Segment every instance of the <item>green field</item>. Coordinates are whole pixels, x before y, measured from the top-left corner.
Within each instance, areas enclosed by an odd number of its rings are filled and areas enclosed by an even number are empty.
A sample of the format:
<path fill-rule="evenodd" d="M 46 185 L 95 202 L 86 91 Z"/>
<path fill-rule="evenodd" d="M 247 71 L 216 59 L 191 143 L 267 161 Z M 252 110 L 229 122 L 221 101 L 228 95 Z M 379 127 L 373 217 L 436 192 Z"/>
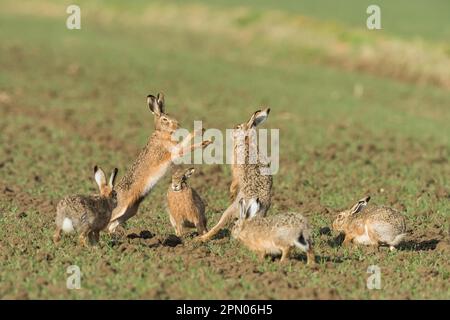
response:
<path fill-rule="evenodd" d="M 4 1 L 0 5 L 0 298 L 7 299 L 131 299 L 450 299 L 450 162 L 450 2 L 444 0 L 422 1 L 378 1 L 382 9 L 382 30 L 368 31 L 365 27 L 367 1 L 298 1 L 135 1 L 131 6 L 120 1 L 78 1 L 82 15 L 82 30 L 68 30 L 65 26 L 69 1 Z M 129 221 L 121 237 L 102 234 L 99 247 L 79 248 L 76 237 L 66 237 L 56 248 L 52 242 L 56 203 L 67 194 L 97 192 L 91 170 L 96 163 L 108 171 L 118 166 L 120 178 L 145 144 L 153 129 L 153 118 L 145 103 L 147 94 L 165 92 L 167 111 L 190 130 L 194 120 L 202 120 L 205 127 L 224 130 L 244 121 L 261 105 L 270 105 L 272 112 L 263 127 L 280 129 L 280 171 L 274 176 L 273 199 L 270 215 L 294 210 L 307 216 L 313 226 L 317 268 L 306 267 L 304 255 L 298 251 L 285 266 L 267 258 L 264 262 L 224 232 L 224 236 L 204 244 L 193 243 L 190 235 L 177 245 L 166 209 L 166 193 L 170 177 L 165 177 L 141 205 L 138 215 Z M 396 252 L 362 247 L 342 248 L 333 233 L 326 232 L 338 211 L 348 207 L 368 193 L 374 204 L 387 204 L 402 211 L 407 218 L 409 236 Z M 213 226 L 229 203 L 230 166 L 226 165 L 199 165 L 190 183 L 207 202 L 208 226 Z M 78 265 L 82 271 L 81 290 L 66 289 L 67 266 Z M 368 266 L 377 265 L 381 270 L 381 290 L 367 290 Z"/>

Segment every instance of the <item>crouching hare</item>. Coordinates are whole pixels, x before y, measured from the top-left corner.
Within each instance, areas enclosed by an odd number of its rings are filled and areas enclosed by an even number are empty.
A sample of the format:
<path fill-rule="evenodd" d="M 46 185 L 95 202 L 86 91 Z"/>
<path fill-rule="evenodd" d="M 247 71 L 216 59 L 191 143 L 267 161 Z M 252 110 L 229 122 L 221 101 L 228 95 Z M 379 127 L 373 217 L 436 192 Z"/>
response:
<path fill-rule="evenodd" d="M 99 232 L 106 228 L 110 220 L 112 212 L 117 204 L 117 197 L 114 188 L 114 183 L 118 170 L 116 167 L 110 177 L 109 182 L 107 182 L 105 174 L 102 169 L 95 166 L 94 171 L 94 177 L 100 191 L 99 195 L 86 196 L 84 195 L 76 195 L 68 196 L 61 200 L 57 205 L 56 226 L 56 231 L 53 238 L 55 244 L 60 241 L 62 232 L 69 233 L 76 231 L 79 233 L 79 241 L 81 245 L 86 245 L 86 237 L 91 244 L 96 244 L 99 239 Z"/>
<path fill-rule="evenodd" d="M 204 203 L 196 191 L 187 184 L 188 178 L 194 173 L 195 169 L 193 167 L 186 170 L 177 170 L 172 177 L 172 182 L 167 193 L 167 197 L 170 219 L 170 221 L 175 230 L 177 236 L 182 236 L 184 232 L 184 227 L 196 227 L 199 235 L 203 234 L 208 231 L 206 227 L 207 223 L 205 215 L 205 207 Z"/>
<path fill-rule="evenodd" d="M 284 262 L 289 255 L 292 248 L 296 247 L 306 252 L 307 258 L 307 264 L 315 264 L 315 259 L 312 244 L 311 230 L 305 217 L 297 213 L 290 213 L 264 217 L 257 214 L 260 205 L 258 199 L 251 199 L 247 204 L 243 198 L 239 203 L 240 216 L 232 230 L 232 234 L 233 238 L 237 239 L 250 249 L 259 253 L 262 259 L 267 255 L 277 255 L 281 254 L 281 258 L 280 262 Z"/>
<path fill-rule="evenodd" d="M 403 240 L 406 235 L 406 222 L 404 216 L 396 210 L 385 206 L 372 207 L 365 209 L 371 197 L 369 196 L 360 200 L 350 209 L 339 213 L 333 224 L 333 230 L 346 234 L 343 244 L 346 245 L 352 242 L 358 244 L 379 246 L 384 245 L 388 245 L 391 251 L 395 250 L 395 247 Z"/>

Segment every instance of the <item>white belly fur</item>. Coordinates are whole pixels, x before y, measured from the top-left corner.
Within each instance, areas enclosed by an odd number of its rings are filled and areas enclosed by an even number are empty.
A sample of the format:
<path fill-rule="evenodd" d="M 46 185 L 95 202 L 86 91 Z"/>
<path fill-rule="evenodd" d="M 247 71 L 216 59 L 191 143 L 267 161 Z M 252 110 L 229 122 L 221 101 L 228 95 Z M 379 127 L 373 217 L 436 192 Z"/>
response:
<path fill-rule="evenodd" d="M 372 242 L 368 234 L 368 230 L 367 226 L 365 226 L 365 230 L 364 234 L 356 237 L 354 239 L 355 242 L 361 244 L 368 245 L 372 244 Z"/>
<path fill-rule="evenodd" d="M 270 240 L 267 240 L 262 243 L 260 248 L 267 254 L 272 255 L 276 255 L 281 254 L 281 252 L 280 248 L 276 246 L 274 242 Z"/>
<path fill-rule="evenodd" d="M 161 165 L 157 171 L 147 179 L 144 190 L 143 191 L 143 195 L 149 194 L 147 193 L 151 191 L 151 190 L 161 178 L 162 178 L 169 168 L 171 162 L 169 162 L 166 164 Z"/>

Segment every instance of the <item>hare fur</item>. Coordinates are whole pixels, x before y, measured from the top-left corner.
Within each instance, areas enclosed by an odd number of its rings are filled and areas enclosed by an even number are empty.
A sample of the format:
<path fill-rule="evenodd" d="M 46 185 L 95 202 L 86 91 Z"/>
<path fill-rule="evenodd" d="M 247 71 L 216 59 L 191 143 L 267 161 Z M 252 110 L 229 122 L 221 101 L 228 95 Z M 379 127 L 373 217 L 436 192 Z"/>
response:
<path fill-rule="evenodd" d="M 404 216 L 395 209 L 384 206 L 371 207 L 366 208 L 370 198 L 369 196 L 358 201 L 351 209 L 340 212 L 337 216 L 333 223 L 333 230 L 346 234 L 343 244 L 355 243 L 365 245 L 373 245 L 378 247 L 382 245 L 388 245 L 391 251 L 394 250 L 397 245 L 402 242 L 406 235 L 406 221 Z"/>
<path fill-rule="evenodd" d="M 234 128 L 233 141 L 233 159 L 231 167 L 232 171 L 232 182 L 230 188 L 232 203 L 224 212 L 216 225 L 198 239 L 201 241 L 206 241 L 210 239 L 220 231 L 233 217 L 237 218 L 239 214 L 239 202 L 242 198 L 247 202 L 258 199 L 259 205 L 260 203 L 258 214 L 265 216 L 271 205 L 272 189 L 273 180 L 268 162 L 262 161 L 258 149 L 256 142 L 256 127 L 265 121 L 270 113 L 270 108 L 255 111 L 248 121 L 238 125 Z"/>
<path fill-rule="evenodd" d="M 60 241 L 62 233 L 70 233 L 74 231 L 78 231 L 80 244 L 86 245 L 87 237 L 92 245 L 99 241 L 99 232 L 106 228 L 110 220 L 113 209 L 116 207 L 117 203 L 116 193 L 114 189 L 114 181 L 118 171 L 116 168 L 111 175 L 108 184 L 106 181 L 106 177 L 102 169 L 94 167 L 94 177 L 100 191 L 100 195 L 85 196 L 87 195 L 74 195 L 68 196 L 61 200 L 57 205 L 56 224 L 56 230 L 53 239 L 56 244 Z"/>
<path fill-rule="evenodd" d="M 147 98 L 148 107 L 154 116 L 154 120 L 155 130 L 150 137 L 148 142 L 129 169 L 119 182 L 116 188 L 118 197 L 118 204 L 113 212 L 108 229 L 111 233 L 115 231 L 118 225 L 123 223 L 137 213 L 140 204 L 161 178 L 163 177 L 173 164 L 174 160 L 180 158 L 195 149 L 205 147 L 212 142 L 208 140 L 198 144 L 191 144 L 192 139 L 202 132 L 195 132 L 191 133 L 180 142 L 177 142 L 172 135 L 179 129 L 179 122 L 165 113 L 164 108 L 164 97 L 161 92 L 156 97 L 150 94 Z"/>
<path fill-rule="evenodd" d="M 207 231 L 206 227 L 207 221 L 205 215 L 205 204 L 196 191 L 188 185 L 187 180 L 194 172 L 194 168 L 190 168 L 186 170 L 177 170 L 172 177 L 172 182 L 168 189 L 167 196 L 169 214 L 171 223 L 175 230 L 177 236 L 182 236 L 184 232 L 185 227 L 196 227 L 199 235 L 203 234 Z"/>
<path fill-rule="evenodd" d="M 259 253 L 262 258 L 266 255 L 281 255 L 280 262 L 284 262 L 288 258 L 291 251 L 294 247 L 300 248 L 301 250 L 306 252 L 308 264 L 314 264 L 315 260 L 313 251 L 312 238 L 312 234 L 307 219 L 300 214 L 296 213 L 289 213 L 266 217 L 256 214 L 259 204 L 256 200 L 252 200 L 247 204 L 244 199 L 241 199 L 239 204 L 240 210 L 240 216 L 232 230 L 232 236 L 240 241 L 251 250 Z"/>

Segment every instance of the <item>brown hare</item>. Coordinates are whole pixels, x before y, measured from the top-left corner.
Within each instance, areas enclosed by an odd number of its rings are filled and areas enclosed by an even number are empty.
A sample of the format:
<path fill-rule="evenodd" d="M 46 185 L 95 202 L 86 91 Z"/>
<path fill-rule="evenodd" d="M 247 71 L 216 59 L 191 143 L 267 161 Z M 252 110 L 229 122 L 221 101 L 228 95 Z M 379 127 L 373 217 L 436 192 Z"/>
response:
<path fill-rule="evenodd" d="M 168 189 L 167 197 L 170 221 L 175 230 L 177 236 L 183 236 L 185 227 L 196 227 L 199 235 L 203 234 L 207 231 L 206 226 L 205 207 L 204 203 L 196 191 L 188 185 L 187 180 L 193 174 L 195 170 L 193 167 L 186 170 L 179 169 L 172 175 L 172 182 Z"/>
<path fill-rule="evenodd" d="M 155 97 L 151 94 L 147 98 L 148 106 L 154 117 L 155 130 L 149 140 L 127 172 L 121 179 L 116 188 L 118 200 L 118 204 L 112 215 L 111 221 L 108 227 L 109 232 L 114 232 L 118 225 L 121 224 L 136 214 L 140 204 L 147 195 L 170 168 L 175 160 L 182 157 L 197 148 L 207 147 L 213 141 L 206 141 L 196 144 L 191 144 L 191 140 L 197 135 L 202 134 L 202 131 L 196 131 L 190 134 L 180 142 L 175 141 L 173 135 L 179 127 L 178 121 L 166 114 L 164 108 L 164 95 L 160 93 Z"/>
<path fill-rule="evenodd" d="M 220 231 L 233 217 L 237 218 L 239 214 L 238 203 L 243 198 L 247 203 L 258 198 L 259 205 L 257 214 L 265 216 L 271 204 L 272 186 L 272 176 L 269 171 L 270 169 L 269 164 L 262 161 L 261 160 L 257 145 L 255 140 L 257 126 L 265 121 L 270 113 L 270 109 L 266 108 L 255 112 L 248 121 L 238 125 L 234 128 L 233 139 L 233 159 L 231 167 L 232 169 L 232 182 L 230 188 L 232 203 L 225 211 L 222 215 L 218 223 L 205 234 L 198 239 L 201 241 L 206 241 L 210 239 Z"/>
<path fill-rule="evenodd" d="M 99 239 L 99 232 L 106 228 L 110 220 L 113 209 L 116 207 L 117 203 L 116 193 L 114 189 L 114 181 L 118 171 L 116 167 L 112 173 L 108 182 L 102 169 L 95 166 L 94 171 L 95 180 L 100 190 L 100 194 L 91 196 L 79 195 L 67 196 L 59 202 L 57 206 L 56 223 L 56 231 L 53 238 L 55 243 L 60 241 L 62 232 L 69 233 L 75 231 L 79 232 L 79 240 L 81 245 L 86 245 L 86 239 L 88 238 L 91 244 L 97 243 Z"/>
<path fill-rule="evenodd" d="M 267 255 L 281 255 L 280 262 L 284 262 L 289 256 L 292 249 L 296 247 L 306 252 L 308 264 L 315 264 L 315 258 L 312 245 L 311 231 L 307 219 L 300 214 L 296 213 L 289 213 L 266 217 L 257 214 L 260 205 L 258 200 L 252 200 L 248 203 L 241 199 L 239 205 L 240 215 L 232 230 L 232 234 L 233 238 L 237 239 L 250 249 L 259 253 L 262 259 Z"/>
<path fill-rule="evenodd" d="M 391 251 L 406 237 L 406 224 L 405 217 L 399 212 L 394 209 L 384 206 L 372 207 L 366 208 L 371 196 L 368 196 L 358 201 L 351 209 L 340 212 L 337 216 L 333 223 L 333 230 L 346 234 L 343 244 L 347 245 L 352 242 L 358 244 L 379 246 L 384 245 L 388 245 Z"/>

